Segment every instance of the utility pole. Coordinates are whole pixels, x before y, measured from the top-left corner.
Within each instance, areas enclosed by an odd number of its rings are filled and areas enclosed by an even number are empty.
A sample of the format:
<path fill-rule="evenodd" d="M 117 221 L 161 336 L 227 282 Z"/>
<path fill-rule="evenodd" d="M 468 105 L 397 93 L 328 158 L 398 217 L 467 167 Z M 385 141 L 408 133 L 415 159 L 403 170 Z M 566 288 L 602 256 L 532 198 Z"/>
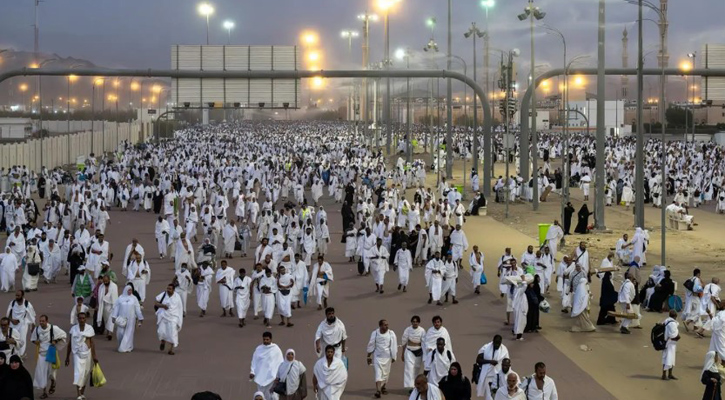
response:
<path fill-rule="evenodd" d="M 606 0 L 599 0 L 598 54 L 597 87 L 597 118 L 596 151 L 595 204 L 595 228 L 599 230 L 606 230 L 605 218 L 604 199 L 605 177 L 604 164 L 605 166 L 605 138 L 606 134 L 605 117 L 605 88 L 606 86 L 605 75 L 605 6 Z"/>
<path fill-rule="evenodd" d="M 636 193 L 635 206 L 635 227 L 644 228 L 644 160 L 643 111 L 642 107 L 643 103 L 643 8 L 643 0 L 638 0 L 638 48 L 637 71 L 637 125 L 635 155 L 635 189 Z"/>
<path fill-rule="evenodd" d="M 362 59 L 362 66 L 366 71 L 369 67 L 369 27 L 370 21 L 373 16 L 366 11 L 365 14 L 359 16 L 363 23 Z M 369 90 L 367 78 L 363 78 L 362 81 L 363 90 L 361 90 L 362 99 L 361 103 L 361 113 L 364 124 L 363 132 L 365 137 L 369 137 L 369 125 L 370 121 L 368 109 L 368 98 Z"/>
<path fill-rule="evenodd" d="M 473 92 L 473 145 L 472 147 L 473 155 L 472 159 L 473 163 L 473 170 L 478 173 L 479 156 L 478 158 L 479 150 L 479 138 L 477 125 L 477 95 Z M 464 35 L 465 39 L 473 36 L 473 79 L 475 83 L 477 80 L 477 72 L 476 39 L 479 38 L 484 37 L 488 34 L 479 30 L 474 21 L 471 27 Z M 468 171 L 464 171 L 464 177 L 467 172 Z"/>
<path fill-rule="evenodd" d="M 447 93 L 446 97 L 447 103 L 447 124 L 446 147 L 446 179 L 452 179 L 453 164 L 452 149 L 453 151 L 452 138 L 452 78 L 447 78 Z M 448 0 L 448 25 L 447 48 L 447 70 L 450 71 L 452 67 L 452 1 Z"/>

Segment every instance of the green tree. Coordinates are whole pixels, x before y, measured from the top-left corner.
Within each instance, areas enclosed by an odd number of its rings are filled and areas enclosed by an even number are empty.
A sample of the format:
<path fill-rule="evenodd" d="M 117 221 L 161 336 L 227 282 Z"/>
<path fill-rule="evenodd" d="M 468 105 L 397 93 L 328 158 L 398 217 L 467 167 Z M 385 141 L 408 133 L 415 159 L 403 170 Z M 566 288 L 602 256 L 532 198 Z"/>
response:
<path fill-rule="evenodd" d="M 691 111 L 678 107 L 671 107 L 666 110 L 665 115 L 668 125 L 675 127 L 685 127 L 687 123 L 687 127 L 693 127 L 693 115 Z"/>

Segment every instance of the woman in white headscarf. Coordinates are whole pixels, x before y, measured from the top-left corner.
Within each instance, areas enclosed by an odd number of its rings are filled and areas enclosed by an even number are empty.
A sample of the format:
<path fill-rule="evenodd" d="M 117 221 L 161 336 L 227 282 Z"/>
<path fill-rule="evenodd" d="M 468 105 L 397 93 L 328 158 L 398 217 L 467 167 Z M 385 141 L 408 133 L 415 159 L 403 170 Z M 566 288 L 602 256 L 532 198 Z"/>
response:
<path fill-rule="evenodd" d="M 133 341 L 136 326 L 140 327 L 144 318 L 143 317 L 138 299 L 134 293 L 134 286 L 129 282 L 124 288 L 122 293 L 115 302 L 112 309 L 111 316 L 112 320 L 116 327 L 116 333 L 119 344 L 118 351 L 122 353 L 133 351 Z"/>
<path fill-rule="evenodd" d="M 273 387 L 276 387 L 280 381 L 286 385 L 286 391 L 287 395 L 280 395 L 278 400 L 301 400 L 307 397 L 306 376 L 306 368 L 301 362 L 295 359 L 295 351 L 289 348 L 285 353 L 285 359 L 278 369 L 277 375 Z"/>
<path fill-rule="evenodd" d="M 575 319 L 575 325 L 572 327 L 571 332 L 595 332 L 597 328 L 593 325 L 589 316 L 589 304 L 590 296 L 587 284 L 587 274 L 578 263 L 570 279 L 573 293 L 571 317 Z"/>
<path fill-rule="evenodd" d="M 266 400 L 266 399 L 263 393 L 258 391 L 259 392 L 255 392 L 255 393 L 252 400 Z"/>
<path fill-rule="evenodd" d="M 15 288 L 15 274 L 19 267 L 19 263 L 16 257 L 12 252 L 10 247 L 5 247 L 5 252 L 0 255 L 0 291 L 7 292 Z"/>

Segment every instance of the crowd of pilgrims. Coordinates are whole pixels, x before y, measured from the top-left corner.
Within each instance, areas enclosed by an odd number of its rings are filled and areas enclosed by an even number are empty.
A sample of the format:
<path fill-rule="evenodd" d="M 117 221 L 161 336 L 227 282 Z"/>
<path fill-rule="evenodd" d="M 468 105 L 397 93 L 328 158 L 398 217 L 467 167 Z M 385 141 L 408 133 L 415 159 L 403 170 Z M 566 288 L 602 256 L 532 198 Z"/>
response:
<path fill-rule="evenodd" d="M 325 259 L 331 243 L 337 243 L 331 232 L 339 229 L 347 261 L 356 262 L 360 275 L 372 275 L 377 293 L 384 294 L 386 273 L 397 271 L 397 290 L 406 292 L 412 268 L 423 267 L 429 304 L 456 303 L 458 274 L 466 268 L 475 294 L 486 281 L 483 255 L 475 245 L 470 248 L 464 227 L 467 218 L 486 206 L 476 174 L 472 175 L 473 201 L 464 205 L 460 194 L 442 178 L 437 187 L 426 186 L 427 164 L 421 159 L 407 164 L 400 158 L 389 167 L 383 155 L 351 139 L 350 125 L 331 123 L 247 123 L 188 128 L 175 133 L 175 139 L 156 145 L 121 145 L 117 153 L 97 159 L 91 154 L 82 170 L 71 179 L 61 169 L 33 171 L 17 166 L 0 175 L 2 228 L 9 234 L 0 262 L 0 291 L 18 290 L 0 330 L 0 338 L 14 342 L 0 352 L 13 364 L 13 357 L 27 355 L 28 339 L 38 345 L 36 370 L 30 386 L 12 390 L 42 390 L 42 399 L 55 392 L 55 368 L 45 354 L 68 343 L 66 360 L 72 354 L 77 397 L 84 398 L 91 368 L 97 362 L 93 336 L 117 337 L 119 352 L 132 352 L 135 330 L 142 323 L 153 256 L 132 238 L 117 269 L 110 266 L 113 258 L 104 234 L 109 226 L 109 210 L 153 212 L 158 257 L 173 259 L 176 275 L 165 291 L 152 298 L 161 350 L 173 355 L 187 311 L 187 296 L 195 295 L 200 317 L 205 317 L 213 286 L 218 288 L 223 317 L 236 315 L 242 328 L 249 312 L 269 328 L 278 314 L 281 326 L 292 327 L 292 311 L 314 300 L 318 310 L 327 309 L 335 271 Z M 562 308 L 576 320 L 573 331 L 593 331 L 588 315 L 590 277 L 589 256 L 583 243 L 556 265 L 557 244 L 565 232 L 556 222 L 547 236 L 547 243 L 536 251 L 531 245 L 518 260 L 508 248 L 495 265 L 501 296 L 507 299 L 506 319 L 516 340 L 540 329 L 539 310 L 549 311 L 548 288 L 556 286 L 562 297 Z M 427 332 L 414 319 L 404 335 L 405 387 L 435 400 L 444 379 L 463 382 L 463 372 L 450 351 L 452 347 L 440 317 Z M 509 378 L 511 362 L 499 336 L 480 350 L 473 378 L 479 398 L 517 399 L 535 390 L 547 399 L 556 399 L 556 387 L 540 364 L 529 379 Z M 720 195 L 721 148 L 708 144 L 695 145 L 672 143 L 667 150 L 672 193 L 708 201 Z M 67 333 L 44 316 L 37 317 L 25 294 L 39 289 L 39 281 L 52 286 L 62 274 L 68 275 L 75 304 L 69 304 L 71 329 Z M 607 171 L 614 184 L 606 198 L 626 196 L 633 176 L 632 140 L 611 138 L 607 152 Z M 639 285 L 639 267 L 644 263 L 646 234 L 639 229 L 632 241 L 617 242 L 617 251 L 602 261 L 602 270 L 609 270 L 617 261 L 628 269 L 622 286 L 630 298 L 629 284 Z M 341 398 L 346 379 L 323 347 L 316 349 L 323 366 L 315 367 L 314 388 L 321 400 Z M 572 179 L 587 183 L 585 177 L 593 174 L 593 140 L 579 136 L 571 142 Z M 543 135 L 540 141 L 542 189 L 550 184 L 561 188 L 560 176 L 549 160 L 562 154 L 562 143 L 556 138 Z M 290 350 L 271 373 L 256 379 L 262 399 L 277 398 L 272 386 L 292 372 Z M 668 272 L 656 268 L 642 291 L 655 298 L 658 312 L 669 297 Z M 367 345 L 376 366 L 376 398 L 385 393 L 390 365 L 385 366 L 377 338 Z M 600 324 L 614 323 L 606 312 L 627 301 L 612 301 L 612 272 L 601 272 L 602 292 Z M 341 205 L 342 227 L 332 229 L 320 200 L 326 195 Z M 649 193 L 655 201 L 659 186 L 657 158 L 648 159 Z M 316 335 L 341 335 L 338 321 L 327 316 Z M 457 157 L 470 152 L 470 140 L 457 131 L 453 144 Z M 255 260 L 251 271 L 231 269 L 229 259 L 249 256 Z M 514 196 L 527 196 L 526 185 L 514 178 Z M 338 359 L 345 341 L 327 341 Z M 658 142 L 647 143 L 648 155 L 657 156 Z M 337 382 L 337 387 L 325 392 L 325 376 Z M 495 154 L 504 158 L 499 138 L 495 139 Z M 381 324 L 374 337 L 393 332 Z M 628 332 L 629 319 L 622 319 L 620 330 Z M 418 374 L 424 371 L 428 376 L 419 386 Z M 0 372 L 0 391 L 7 381 Z M 118 274 L 126 283 L 119 291 Z M 466 385 L 457 383 L 456 394 Z M 296 399 L 293 389 L 286 398 Z"/>
<path fill-rule="evenodd" d="M 649 139 L 644 144 L 645 164 L 645 203 L 658 207 L 662 207 L 662 189 L 666 188 L 668 198 L 673 199 L 679 205 L 694 207 L 713 202 L 718 213 L 725 213 L 725 148 L 712 142 L 669 141 L 664 148 L 666 155 L 666 177 L 664 186 L 661 172 L 662 142 L 657 139 Z M 562 156 L 567 151 L 570 165 L 570 187 L 581 187 L 587 197 L 595 175 L 596 143 L 594 135 L 570 135 L 568 151 L 561 134 L 539 132 L 537 151 L 539 162 L 537 166 L 539 193 L 544 193 L 547 187 L 558 193 L 563 187 Z M 605 145 L 605 197 L 607 205 L 632 205 L 635 199 L 635 156 L 636 138 L 632 136 L 620 137 L 607 137 Z M 520 173 L 520 161 L 521 149 L 517 140 L 515 146 L 507 153 L 513 171 L 507 179 L 502 172 L 495 169 L 493 175 L 499 179 L 495 185 L 498 200 L 503 201 L 502 189 L 509 185 L 510 200 L 531 201 L 533 180 L 524 181 Z M 454 129 L 452 147 L 455 158 L 471 158 L 473 150 L 473 135 L 471 130 L 460 129 Z M 503 145 L 503 135 L 494 134 L 492 149 L 496 162 L 505 162 L 507 152 Z M 479 159 L 483 160 L 483 135 L 479 132 Z M 426 133 L 417 133 L 418 139 L 422 144 L 428 138 Z M 445 137 L 445 130 L 439 134 Z"/>

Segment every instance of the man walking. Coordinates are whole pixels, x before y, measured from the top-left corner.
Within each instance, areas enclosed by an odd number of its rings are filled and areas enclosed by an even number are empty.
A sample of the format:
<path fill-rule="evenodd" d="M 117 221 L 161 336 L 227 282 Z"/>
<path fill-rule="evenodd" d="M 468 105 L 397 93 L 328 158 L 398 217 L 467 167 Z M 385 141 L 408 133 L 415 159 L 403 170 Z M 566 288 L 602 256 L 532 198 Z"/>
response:
<path fill-rule="evenodd" d="M 274 382 L 280 365 L 283 361 L 283 356 L 279 347 L 272 342 L 272 332 L 264 332 L 262 336 L 263 340 L 262 344 L 257 346 L 253 355 L 251 366 L 250 377 L 257 385 L 258 391 L 263 393 L 265 399 L 276 400 L 278 395 L 273 391 Z"/>
<path fill-rule="evenodd" d="M 48 323 L 48 317 L 42 314 L 39 318 L 39 326 L 34 329 L 31 334 L 31 342 L 37 346 L 38 351 L 35 371 L 33 381 L 33 387 L 37 389 L 42 389 L 43 393 L 40 398 L 47 398 L 48 392 L 53 395 L 56 385 L 56 376 L 57 370 L 53 367 L 53 363 L 49 362 L 47 356 L 49 349 L 56 353 L 50 356 L 59 359 L 60 355 L 57 351 L 57 347 L 61 344 L 66 342 L 67 338 L 66 332 L 57 326 L 52 325 Z M 53 350 L 49 347 L 53 345 Z"/>
<path fill-rule="evenodd" d="M 73 358 L 74 370 L 73 374 L 74 378 L 73 383 L 76 388 L 78 398 L 85 399 L 84 392 L 94 364 L 98 363 L 93 338 L 95 334 L 93 329 L 90 325 L 86 323 L 87 317 L 86 313 L 82 312 L 77 314 L 78 324 L 73 326 L 69 332 L 71 345 L 67 347 L 65 366 L 69 366 L 71 353 L 73 354 Z"/>
<path fill-rule="evenodd" d="M 521 387 L 526 394 L 526 399 L 558 400 L 558 395 L 555 383 L 552 378 L 551 378 L 546 375 L 546 365 L 542 362 L 535 363 L 535 373 L 531 376 L 527 378 L 521 383 Z"/>
<path fill-rule="evenodd" d="M 663 322 L 665 329 L 665 334 L 664 338 L 666 342 L 666 346 L 663 351 L 662 360 L 663 367 L 662 380 L 678 380 L 673 374 L 673 369 L 675 365 L 676 357 L 677 342 L 680 340 L 677 318 L 677 312 L 674 310 L 669 310 L 669 316 Z"/>
<path fill-rule="evenodd" d="M 391 329 L 390 331 L 388 321 L 384 319 L 379 321 L 379 328 L 372 332 L 371 336 L 367 345 L 367 364 L 374 366 L 376 389 L 375 398 L 380 398 L 382 394 L 387 394 L 387 390 L 386 385 L 389 378 L 391 366 L 396 360 L 397 346 L 397 337 Z"/>

